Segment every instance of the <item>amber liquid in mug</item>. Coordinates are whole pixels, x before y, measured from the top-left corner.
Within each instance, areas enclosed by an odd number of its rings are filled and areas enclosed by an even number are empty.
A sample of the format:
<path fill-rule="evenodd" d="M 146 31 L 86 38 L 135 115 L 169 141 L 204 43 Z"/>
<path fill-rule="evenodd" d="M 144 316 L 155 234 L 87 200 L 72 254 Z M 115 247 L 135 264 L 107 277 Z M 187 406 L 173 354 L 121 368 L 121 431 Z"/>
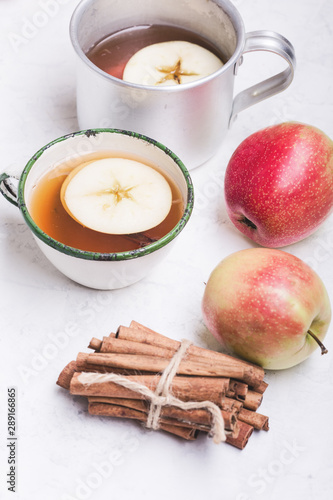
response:
<path fill-rule="evenodd" d="M 33 191 L 30 202 L 30 214 L 34 221 L 40 229 L 57 241 L 77 249 L 94 252 L 105 253 L 111 253 L 135 250 L 161 238 L 174 228 L 183 215 L 184 205 L 180 191 L 173 181 L 165 176 L 172 191 L 172 205 L 168 216 L 157 226 L 144 232 L 133 235 L 115 235 L 98 232 L 83 226 L 72 218 L 63 207 L 60 197 L 61 186 L 71 171 L 83 162 L 98 159 L 110 157 L 120 157 L 120 155 L 107 154 L 85 156 L 74 162 L 72 160 L 59 166 L 45 174 L 38 182 Z M 140 158 L 133 156 L 126 155 L 127 158 L 139 161 L 148 165 L 153 166 Z"/>
<path fill-rule="evenodd" d="M 139 50 L 149 45 L 162 42 L 175 40 L 191 42 L 201 46 L 212 52 L 225 63 L 227 58 L 219 51 L 215 45 L 203 37 L 189 30 L 173 26 L 165 25 L 146 25 L 142 26 L 137 26 L 125 29 L 112 34 L 97 42 L 94 46 L 90 48 L 86 54 L 89 59 L 98 67 L 107 73 L 117 78 L 122 79 L 124 69 L 129 59 Z"/>

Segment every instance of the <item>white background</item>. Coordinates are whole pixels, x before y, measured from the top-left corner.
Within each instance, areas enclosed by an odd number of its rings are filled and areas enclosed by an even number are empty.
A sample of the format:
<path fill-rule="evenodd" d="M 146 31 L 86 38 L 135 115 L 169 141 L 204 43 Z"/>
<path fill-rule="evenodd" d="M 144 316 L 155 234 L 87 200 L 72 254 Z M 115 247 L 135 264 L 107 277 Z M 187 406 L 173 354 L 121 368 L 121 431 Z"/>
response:
<path fill-rule="evenodd" d="M 133 422 L 102 419 L 88 416 L 85 402 L 72 397 L 55 385 L 59 372 L 80 351 L 85 351 L 91 337 L 101 337 L 134 319 L 174 338 L 188 338 L 205 347 L 220 348 L 203 325 L 200 306 L 206 280 L 217 263 L 231 252 L 252 246 L 251 242 L 238 233 L 227 218 L 223 196 L 223 174 L 232 152 L 243 139 L 260 128 L 283 121 L 296 120 L 315 125 L 333 137 L 333 37 L 332 32 L 333 4 L 332 0 L 236 0 L 236 4 L 244 20 L 246 30 L 268 29 L 280 32 L 294 44 L 297 57 L 297 69 L 294 81 L 288 90 L 240 114 L 215 158 L 192 173 L 197 202 L 191 220 L 168 257 L 148 278 L 129 288 L 110 292 L 93 291 L 71 282 L 51 266 L 37 248 L 17 209 L 0 197 L 0 306 L 1 310 L 0 465 L 0 497 L 24 500 L 110 500 L 196 499 L 219 500 L 329 500 L 333 491 L 333 433 L 332 429 L 333 335 L 332 326 L 325 342 L 330 353 L 322 358 L 317 350 L 308 361 L 292 369 L 265 375 L 269 385 L 260 411 L 270 416 L 270 431 L 254 434 L 243 452 L 226 445 L 216 445 L 203 435 L 195 442 L 184 442 L 165 434 L 147 432 Z M 54 0 L 54 10 L 45 16 L 45 0 L 0 0 L 0 114 L 1 170 L 20 172 L 29 158 L 50 140 L 77 129 L 75 103 L 75 59 L 68 35 L 68 24 L 77 0 Z M 333 220 L 331 216 L 314 235 L 284 249 L 307 261 L 319 273 L 333 298 Z M 16 386 L 18 393 L 18 480 L 16 493 L 8 492 L 5 475 L 8 471 L 6 443 L 6 399 L 8 386 Z M 274 73 L 275 58 L 262 55 L 246 55 L 237 80 L 237 90 L 267 75 L 267 64 Z"/>

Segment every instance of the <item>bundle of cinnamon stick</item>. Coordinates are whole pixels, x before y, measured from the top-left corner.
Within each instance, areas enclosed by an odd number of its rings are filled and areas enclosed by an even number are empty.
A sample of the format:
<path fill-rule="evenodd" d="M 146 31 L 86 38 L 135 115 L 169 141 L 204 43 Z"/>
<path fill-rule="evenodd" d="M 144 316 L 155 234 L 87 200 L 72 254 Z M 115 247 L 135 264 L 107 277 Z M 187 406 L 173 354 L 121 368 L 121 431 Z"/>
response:
<path fill-rule="evenodd" d="M 158 333 L 132 320 L 130 327 L 120 326 L 117 331 L 102 339 L 93 338 L 88 347 L 94 351 L 90 353 L 79 353 L 75 361 L 71 361 L 60 373 L 57 384 L 74 394 L 88 397 L 88 412 L 93 415 L 134 419 L 146 424 L 151 402 L 144 391 L 136 390 L 136 386 L 146 388 L 154 392 L 159 385 L 163 373 L 168 367 L 180 347 L 181 343 Z M 223 419 L 226 442 L 240 449 L 245 447 L 254 429 L 261 430 L 268 430 L 268 417 L 257 412 L 268 384 L 264 380 L 264 370 L 260 367 L 235 358 L 231 356 L 196 346 L 191 344 L 177 366 L 177 373 L 173 376 L 169 390 L 172 396 L 181 402 L 196 402 L 200 408 L 183 409 L 175 404 L 164 404 L 160 409 L 158 428 L 189 440 L 194 440 L 200 431 L 211 433 L 213 424 L 213 414 L 204 406 L 203 402 L 210 402 L 217 406 Z"/>

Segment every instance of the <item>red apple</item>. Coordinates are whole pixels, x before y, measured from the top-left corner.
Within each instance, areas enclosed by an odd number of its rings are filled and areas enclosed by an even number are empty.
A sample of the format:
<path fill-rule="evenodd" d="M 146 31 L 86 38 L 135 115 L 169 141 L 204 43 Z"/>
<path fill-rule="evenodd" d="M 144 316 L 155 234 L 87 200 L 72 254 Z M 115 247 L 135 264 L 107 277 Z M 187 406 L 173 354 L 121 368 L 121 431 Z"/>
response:
<path fill-rule="evenodd" d="M 325 286 L 317 274 L 300 259 L 284 251 L 264 248 L 253 248 L 237 252 L 224 259 L 213 271 L 208 280 L 202 302 L 203 319 L 208 329 L 225 347 L 241 357 L 269 369 L 284 369 L 295 365 L 306 359 L 320 344 L 323 354 L 326 350 L 320 341 L 325 337 L 331 318 L 330 302 Z"/>
<path fill-rule="evenodd" d="M 225 198 L 228 214 L 234 225 L 245 235 L 260 245 L 273 248 L 284 246 L 298 241 L 312 234 L 331 212 L 333 205 L 333 141 L 317 128 L 300 123 L 289 122 L 269 127 L 252 134 L 241 143 L 233 154 L 227 166 L 225 180 Z"/>

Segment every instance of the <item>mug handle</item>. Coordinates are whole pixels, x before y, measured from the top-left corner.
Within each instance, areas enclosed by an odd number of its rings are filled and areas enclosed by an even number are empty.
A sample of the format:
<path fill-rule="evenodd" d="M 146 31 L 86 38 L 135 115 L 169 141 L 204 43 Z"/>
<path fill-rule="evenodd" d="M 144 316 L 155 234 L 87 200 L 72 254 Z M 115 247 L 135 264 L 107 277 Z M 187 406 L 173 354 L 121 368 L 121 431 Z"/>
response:
<path fill-rule="evenodd" d="M 288 67 L 283 71 L 241 92 L 234 98 L 232 111 L 229 125 L 231 125 L 239 112 L 263 100 L 284 90 L 289 86 L 293 79 L 296 65 L 296 60 L 294 47 L 288 40 L 278 33 L 271 31 L 261 30 L 247 33 L 245 36 L 245 45 L 242 54 L 249 52 L 262 50 L 271 52 L 281 56 L 287 61 Z M 237 74 L 238 67 L 243 61 L 243 55 L 235 65 L 235 74 Z"/>
<path fill-rule="evenodd" d="M 17 185 L 19 181 L 20 180 L 16 177 L 10 176 L 9 174 L 5 173 L 4 173 L 0 175 L 0 191 L 1 193 L 9 202 L 18 207 L 18 192 Z"/>

